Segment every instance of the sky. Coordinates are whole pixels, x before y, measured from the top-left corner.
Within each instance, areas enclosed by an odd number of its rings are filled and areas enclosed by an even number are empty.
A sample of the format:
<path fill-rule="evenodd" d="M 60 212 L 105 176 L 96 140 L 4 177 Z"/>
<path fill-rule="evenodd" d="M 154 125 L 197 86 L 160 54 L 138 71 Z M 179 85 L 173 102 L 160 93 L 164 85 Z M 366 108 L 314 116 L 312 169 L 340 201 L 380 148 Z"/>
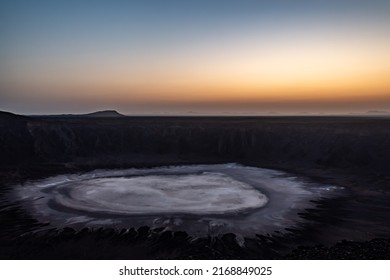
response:
<path fill-rule="evenodd" d="M 269 0 L 239 0 L 186 0 L 124 0 L 90 1 L 74 0 L 60 1 L 0 0 L 0 110 L 24 114 L 82 113 L 106 109 L 114 109 L 129 115 L 251 115 L 284 114 L 338 114 L 363 113 L 369 111 L 390 111 L 390 0 L 361 1 L 357 0 Z"/>

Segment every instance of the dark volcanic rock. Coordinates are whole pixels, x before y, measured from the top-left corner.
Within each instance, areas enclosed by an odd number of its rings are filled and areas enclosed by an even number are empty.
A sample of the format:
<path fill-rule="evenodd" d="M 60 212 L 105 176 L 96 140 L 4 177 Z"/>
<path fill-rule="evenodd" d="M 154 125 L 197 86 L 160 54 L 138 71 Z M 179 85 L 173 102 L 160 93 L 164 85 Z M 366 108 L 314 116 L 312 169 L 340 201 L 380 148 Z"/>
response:
<path fill-rule="evenodd" d="M 390 176 L 390 118 L 332 117 L 244 117 L 218 118 L 196 117 L 177 118 L 171 117 L 161 118 L 143 117 L 101 118 L 79 117 L 39 117 L 29 118 L 0 115 L 0 165 L 34 161 L 49 164 L 69 164 L 96 167 L 103 165 L 110 166 L 145 164 L 162 164 L 184 162 L 197 162 L 234 161 L 258 165 L 290 169 L 297 171 L 311 169 L 329 169 L 375 176 Z"/>
<path fill-rule="evenodd" d="M 372 239 L 374 240 L 363 242 L 359 242 L 343 241 L 338 243 L 331 247 L 321 246 L 323 245 L 308 247 L 300 247 L 295 250 L 290 254 L 285 257 L 288 259 L 346 259 L 363 260 L 369 259 L 373 260 L 386 259 L 390 259 L 390 239 Z"/>
<path fill-rule="evenodd" d="M 31 120 L 30 118 L 5 112 L 0 112 L 0 166 L 3 165 L 13 164 L 18 165 L 24 162 L 35 158 L 34 140 L 33 136 L 28 129 L 28 124 Z"/>

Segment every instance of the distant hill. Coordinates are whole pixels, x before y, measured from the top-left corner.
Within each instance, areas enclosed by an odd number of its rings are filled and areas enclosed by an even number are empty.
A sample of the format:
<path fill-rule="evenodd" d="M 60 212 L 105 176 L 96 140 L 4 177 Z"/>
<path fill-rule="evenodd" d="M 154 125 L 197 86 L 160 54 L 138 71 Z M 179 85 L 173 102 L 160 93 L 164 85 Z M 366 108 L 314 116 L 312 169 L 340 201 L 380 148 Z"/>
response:
<path fill-rule="evenodd" d="M 121 114 L 114 110 L 105 110 L 103 111 L 99 111 L 87 114 L 82 115 L 82 116 L 89 117 L 95 117 L 97 118 L 102 117 L 106 118 L 111 117 L 125 117 L 125 116 Z"/>
<path fill-rule="evenodd" d="M 114 118 L 125 117 L 125 115 L 121 114 L 114 110 L 102 110 L 104 111 L 100 111 L 84 114 L 70 114 L 50 115 L 33 115 L 32 117 L 61 118 L 87 118 Z"/>
<path fill-rule="evenodd" d="M 0 111 L 0 119 L 7 120 L 18 120 L 27 119 L 27 117 L 20 115 L 4 111 Z"/>
<path fill-rule="evenodd" d="M 389 111 L 379 110 L 370 110 L 372 111 L 367 111 L 366 115 L 367 114 L 374 115 L 389 115 L 390 113 Z"/>

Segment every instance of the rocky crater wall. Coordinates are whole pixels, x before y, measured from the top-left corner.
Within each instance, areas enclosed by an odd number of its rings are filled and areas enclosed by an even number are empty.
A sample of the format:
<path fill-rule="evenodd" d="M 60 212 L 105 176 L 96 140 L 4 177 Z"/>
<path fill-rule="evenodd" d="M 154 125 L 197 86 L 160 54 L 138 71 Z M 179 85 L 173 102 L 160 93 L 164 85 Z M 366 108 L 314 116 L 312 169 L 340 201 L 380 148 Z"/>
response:
<path fill-rule="evenodd" d="M 52 163 L 116 164 L 130 164 L 147 160 L 152 163 L 159 163 L 163 158 L 171 162 L 180 161 L 188 161 L 207 162 L 211 160 L 246 162 L 254 162 L 260 165 L 287 166 L 301 168 L 322 168 L 345 169 L 373 174 L 390 175 L 390 118 L 296 117 L 265 117 L 189 118 L 141 118 L 126 117 L 122 118 L 71 118 L 0 116 L 0 156 L 2 165 L 19 164 L 23 162 Z"/>

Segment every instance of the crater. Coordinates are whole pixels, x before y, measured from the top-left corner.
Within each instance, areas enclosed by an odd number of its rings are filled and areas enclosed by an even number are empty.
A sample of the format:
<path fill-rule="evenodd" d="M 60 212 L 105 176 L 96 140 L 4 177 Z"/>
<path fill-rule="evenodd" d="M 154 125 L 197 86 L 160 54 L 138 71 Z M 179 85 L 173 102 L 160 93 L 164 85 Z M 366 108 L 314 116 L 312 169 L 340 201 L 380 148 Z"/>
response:
<path fill-rule="evenodd" d="M 313 201 L 339 194 L 341 187 L 317 184 L 281 171 L 245 166 L 234 164 L 172 166 L 145 169 L 97 170 L 82 174 L 71 174 L 56 176 L 33 182 L 28 182 L 15 188 L 12 195 L 34 218 L 55 228 L 68 227 L 78 228 L 87 227 L 105 227 L 124 228 L 146 226 L 153 228 L 165 228 L 173 230 L 183 230 L 193 235 L 207 235 L 231 232 L 247 236 L 271 233 L 275 231 L 283 232 L 287 228 L 298 227 L 302 219 L 298 213 L 315 206 Z"/>
<path fill-rule="evenodd" d="M 71 182 L 57 185 L 54 196 L 56 203 L 69 208 L 93 213 L 97 212 L 101 213 L 119 215 L 143 215 L 172 214 L 176 213 L 200 215 L 207 214 L 217 214 L 238 213 L 242 211 L 263 207 L 269 201 L 264 194 L 247 184 L 233 179 L 223 174 L 206 172 L 202 174 L 176 175 L 152 175 L 129 177 L 103 178 Z"/>

